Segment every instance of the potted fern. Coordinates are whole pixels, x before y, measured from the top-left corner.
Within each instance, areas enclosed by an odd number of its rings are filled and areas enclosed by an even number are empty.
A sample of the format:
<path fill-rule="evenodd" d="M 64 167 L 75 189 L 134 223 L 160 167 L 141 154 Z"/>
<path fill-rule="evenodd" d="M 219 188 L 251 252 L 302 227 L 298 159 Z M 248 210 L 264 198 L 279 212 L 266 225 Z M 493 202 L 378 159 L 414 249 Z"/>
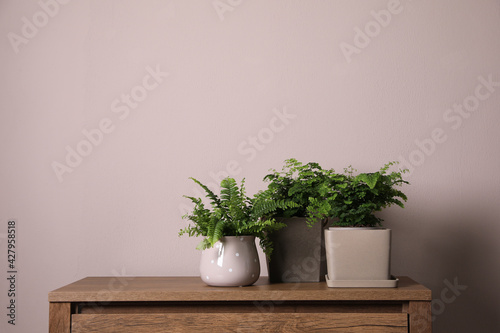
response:
<path fill-rule="evenodd" d="M 271 282 L 311 282 L 324 281 L 327 267 L 323 231 L 328 223 L 328 217 L 332 215 L 332 206 L 335 198 L 331 196 L 332 190 L 343 178 L 332 169 L 324 169 L 317 163 L 312 162 L 305 164 L 291 158 L 286 160 L 281 172 L 272 168 L 272 172 L 264 177 L 264 181 L 268 182 L 267 190 L 274 200 L 289 201 L 294 202 L 295 206 L 283 208 L 279 208 L 270 215 L 287 226 L 274 232 L 270 236 L 275 246 L 275 250 L 271 255 L 268 264 L 269 277 Z"/>
<path fill-rule="evenodd" d="M 325 239 L 328 271 L 327 282 L 330 287 L 396 287 L 397 281 L 390 279 L 391 230 L 381 227 L 382 218 L 376 216 L 375 213 L 394 204 L 403 208 L 407 197 L 398 187 L 409 183 L 401 177 L 407 170 L 394 171 L 389 173 L 388 169 L 397 162 L 386 163 L 378 172 L 354 174 L 355 170 L 351 167 L 345 169 L 345 174 L 341 175 L 342 181 L 333 186 L 331 190 L 331 197 L 333 201 L 331 212 L 332 216 L 336 217 L 331 228 L 325 231 Z"/>
<path fill-rule="evenodd" d="M 206 284 L 214 286 L 241 286 L 250 285 L 256 282 L 260 274 L 260 265 L 255 242 L 257 236 L 260 240 L 260 244 L 266 256 L 270 256 L 273 250 L 273 245 L 268 235 L 272 232 L 286 226 L 272 218 L 264 218 L 277 209 L 286 209 L 296 206 L 293 202 L 282 200 L 273 200 L 268 192 L 262 191 L 251 198 L 246 195 L 244 178 L 239 186 L 233 178 L 222 179 L 220 186 L 220 196 L 216 195 L 213 191 L 196 179 L 190 178 L 206 192 L 206 196 L 210 201 L 210 208 L 206 207 L 201 198 L 186 196 L 195 205 L 193 211 L 182 217 L 192 222 L 185 228 L 180 230 L 179 235 L 198 236 L 204 237 L 196 248 L 203 250 L 200 265 L 201 278 Z"/>

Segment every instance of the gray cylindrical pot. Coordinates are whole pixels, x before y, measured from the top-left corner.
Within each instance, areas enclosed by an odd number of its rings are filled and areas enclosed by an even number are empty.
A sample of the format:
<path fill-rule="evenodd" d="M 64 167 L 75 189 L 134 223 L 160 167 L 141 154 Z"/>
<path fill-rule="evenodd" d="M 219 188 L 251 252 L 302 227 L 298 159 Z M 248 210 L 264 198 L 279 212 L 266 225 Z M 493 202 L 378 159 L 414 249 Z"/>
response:
<path fill-rule="evenodd" d="M 274 249 L 268 264 L 269 279 L 271 283 L 292 282 L 317 282 L 325 280 L 326 268 L 326 257 L 324 244 L 324 235 L 323 231 L 326 224 L 327 220 L 316 222 L 311 228 L 306 224 L 306 218 L 296 217 L 290 218 L 276 218 L 277 221 L 285 223 L 288 226 L 274 232 L 270 236 Z"/>
<path fill-rule="evenodd" d="M 200 275 L 202 280 L 207 284 L 213 286 L 245 286 L 250 285 L 256 282 L 260 275 L 260 264 L 254 236 L 224 236 L 211 248 L 203 250 L 200 263 Z"/>
<path fill-rule="evenodd" d="M 330 228 L 325 231 L 325 243 L 327 260 L 328 280 L 352 280 L 363 281 L 372 280 L 390 280 L 390 274 L 391 230 L 383 228 Z"/>

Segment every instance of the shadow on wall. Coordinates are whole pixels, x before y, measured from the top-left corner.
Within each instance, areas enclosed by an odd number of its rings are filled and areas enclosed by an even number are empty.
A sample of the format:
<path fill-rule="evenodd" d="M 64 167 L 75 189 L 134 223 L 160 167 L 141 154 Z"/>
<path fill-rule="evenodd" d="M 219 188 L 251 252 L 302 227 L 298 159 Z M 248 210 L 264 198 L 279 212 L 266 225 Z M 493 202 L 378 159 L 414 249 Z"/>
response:
<path fill-rule="evenodd" d="M 500 306 L 499 282 L 500 283 L 500 256 L 497 249 L 498 228 L 490 215 L 477 209 L 469 209 L 465 207 L 446 214 L 426 213 L 416 214 L 408 221 L 392 226 L 387 222 L 386 226 L 393 229 L 393 257 L 394 273 L 400 275 L 408 275 L 432 290 L 432 304 L 433 326 L 436 332 L 496 332 L 500 326 L 500 318 L 497 313 Z M 436 215 L 451 215 L 446 219 L 435 219 Z M 424 228 L 421 221 L 426 221 Z M 395 219 L 387 217 L 387 221 Z M 417 253 L 414 249 L 421 249 Z"/>
<path fill-rule="evenodd" d="M 496 332 L 500 326 L 500 318 L 497 313 L 500 306 L 498 287 L 500 280 L 500 260 L 495 248 L 498 242 L 495 238 L 499 235 L 492 227 L 498 224 L 491 217 L 479 210 L 464 210 L 453 212 L 453 217 L 435 224 L 434 229 L 436 237 L 426 244 L 426 251 L 433 257 L 434 285 L 432 285 L 433 297 L 432 308 L 434 326 L 437 332 Z"/>

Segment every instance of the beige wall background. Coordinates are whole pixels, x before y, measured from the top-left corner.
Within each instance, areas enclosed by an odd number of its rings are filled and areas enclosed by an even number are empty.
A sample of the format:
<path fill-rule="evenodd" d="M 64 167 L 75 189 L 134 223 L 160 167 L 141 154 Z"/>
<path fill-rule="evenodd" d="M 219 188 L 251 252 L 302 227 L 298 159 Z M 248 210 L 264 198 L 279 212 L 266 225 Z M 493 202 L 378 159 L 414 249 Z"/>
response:
<path fill-rule="evenodd" d="M 498 311 L 500 307 L 499 225 L 500 169 L 500 2 L 496 0 L 418 0 L 328 1 L 264 0 L 30 1 L 4 0 L 0 2 L 0 265 L 2 277 L 7 275 L 7 221 L 17 219 L 18 290 L 16 326 L 7 325 L 7 279 L 1 278 L 0 319 L 3 332 L 45 332 L 48 324 L 47 292 L 86 276 L 169 276 L 198 275 L 197 239 L 177 238 L 177 232 L 187 224 L 180 218 L 188 203 L 181 195 L 197 195 L 189 175 L 208 183 L 227 175 L 246 179 L 250 194 L 266 186 L 260 181 L 270 168 L 281 168 L 284 159 L 294 157 L 304 162 L 315 161 L 339 171 L 351 164 L 361 171 L 376 170 L 387 161 L 398 160 L 412 170 L 406 192 L 410 198 L 405 209 L 390 208 L 381 215 L 393 232 L 392 273 L 409 276 L 432 289 L 435 332 L 496 332 L 500 326 Z"/>

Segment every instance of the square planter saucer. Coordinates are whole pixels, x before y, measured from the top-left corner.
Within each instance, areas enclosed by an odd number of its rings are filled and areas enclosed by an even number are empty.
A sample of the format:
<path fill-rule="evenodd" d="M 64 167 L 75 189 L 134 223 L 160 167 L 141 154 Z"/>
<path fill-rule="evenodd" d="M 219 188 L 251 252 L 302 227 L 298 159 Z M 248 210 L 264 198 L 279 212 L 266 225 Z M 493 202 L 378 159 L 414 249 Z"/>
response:
<path fill-rule="evenodd" d="M 396 288 L 398 283 L 399 279 L 393 276 L 388 280 L 330 280 L 327 275 L 325 276 L 328 287 L 337 288 Z"/>

